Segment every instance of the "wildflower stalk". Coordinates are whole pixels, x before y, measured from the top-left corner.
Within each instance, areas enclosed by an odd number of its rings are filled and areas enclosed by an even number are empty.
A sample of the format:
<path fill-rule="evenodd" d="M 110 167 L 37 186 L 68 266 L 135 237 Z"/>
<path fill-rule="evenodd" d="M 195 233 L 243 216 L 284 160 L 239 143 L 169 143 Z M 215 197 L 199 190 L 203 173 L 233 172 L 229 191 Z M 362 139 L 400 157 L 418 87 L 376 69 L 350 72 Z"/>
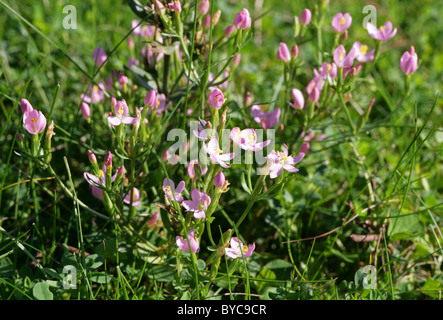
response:
<path fill-rule="evenodd" d="M 248 204 L 248 205 L 240 218 L 234 226 L 238 229 L 243 220 L 244 220 L 255 202 L 256 202 L 260 195 L 261 188 L 266 177 L 266 175 L 262 174 L 258 179 L 251 194 L 250 200 Z"/>

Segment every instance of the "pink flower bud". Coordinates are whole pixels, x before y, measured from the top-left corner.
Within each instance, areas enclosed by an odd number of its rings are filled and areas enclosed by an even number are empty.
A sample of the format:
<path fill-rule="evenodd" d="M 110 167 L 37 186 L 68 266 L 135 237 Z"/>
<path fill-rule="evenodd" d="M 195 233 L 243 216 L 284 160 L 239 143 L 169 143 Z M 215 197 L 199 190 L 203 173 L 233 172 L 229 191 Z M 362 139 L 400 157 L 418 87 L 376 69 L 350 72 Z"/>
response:
<path fill-rule="evenodd" d="M 215 176 L 213 183 L 214 181 L 214 186 L 217 188 L 222 188 L 224 186 L 225 182 L 225 176 L 222 171 L 218 171 L 220 172 Z"/>
<path fill-rule="evenodd" d="M 87 103 L 83 102 L 82 101 L 81 107 L 81 111 L 82 115 L 85 119 L 89 119 L 91 114 L 90 113 L 90 107 Z"/>
<path fill-rule="evenodd" d="M 207 14 L 208 11 L 210 6 L 209 0 L 202 0 L 199 4 L 197 9 L 199 13 L 199 14 L 203 15 Z"/>
<path fill-rule="evenodd" d="M 400 67 L 403 72 L 407 75 L 414 73 L 416 71 L 418 64 L 418 59 L 417 55 L 413 46 L 411 46 L 409 51 L 404 52 L 400 60 Z"/>
<path fill-rule="evenodd" d="M 161 2 L 157 0 L 153 0 L 152 3 L 154 4 L 156 12 L 160 14 L 164 14 L 166 12 L 166 8 L 164 6 Z"/>
<path fill-rule="evenodd" d="M 113 94 L 111 97 L 111 105 L 112 109 L 115 109 L 115 107 L 117 104 L 117 100 L 115 96 Z"/>
<path fill-rule="evenodd" d="M 294 102 L 290 105 L 295 109 L 303 109 L 304 105 L 304 97 L 302 93 L 299 89 L 295 88 L 293 88 L 291 94 L 292 92 L 292 97 Z"/>
<path fill-rule="evenodd" d="M 105 166 L 108 168 L 112 167 L 112 154 L 109 150 L 105 156 L 104 163 L 105 161 Z"/>
<path fill-rule="evenodd" d="M 153 89 L 154 90 L 149 91 L 144 100 L 145 105 L 150 107 L 155 108 L 158 106 L 158 94 L 157 90 Z"/>
<path fill-rule="evenodd" d="M 248 106 L 252 104 L 253 102 L 252 94 L 248 91 L 246 94 L 245 101 L 245 105 Z"/>
<path fill-rule="evenodd" d="M 243 8 L 235 17 L 234 21 L 234 25 L 238 28 L 236 29 L 246 29 L 250 28 L 251 24 L 251 18 L 249 12 L 246 8 Z"/>
<path fill-rule="evenodd" d="M 174 11 L 178 13 L 180 13 L 182 11 L 181 2 L 177 0 L 173 1 L 175 2 L 168 3 L 169 9 Z"/>
<path fill-rule="evenodd" d="M 229 37 L 233 32 L 235 30 L 235 26 L 233 25 L 229 25 L 231 26 L 226 27 L 223 33 L 225 37 Z"/>
<path fill-rule="evenodd" d="M 241 60 L 241 54 L 239 53 L 235 55 L 232 61 L 232 65 L 235 67 L 239 65 Z"/>
<path fill-rule="evenodd" d="M 296 44 L 292 46 L 291 50 L 291 54 L 292 58 L 294 58 L 295 59 L 298 55 L 299 49 L 297 45 Z"/>
<path fill-rule="evenodd" d="M 278 59 L 286 63 L 291 59 L 290 53 L 288 48 L 286 44 L 282 42 L 281 41 L 279 48 L 277 52 L 277 59 Z"/>
<path fill-rule="evenodd" d="M 152 215 L 149 219 L 147 223 L 148 227 L 152 227 L 155 226 L 156 223 L 159 217 L 160 213 L 160 211 L 159 213 L 158 211 L 153 214 Z"/>
<path fill-rule="evenodd" d="M 311 103 L 315 103 L 319 100 L 320 94 L 320 90 L 316 87 L 315 86 L 309 95 L 309 101 L 313 102 Z"/>
<path fill-rule="evenodd" d="M 88 150 L 88 156 L 89 160 L 91 163 L 92 164 L 96 164 L 97 162 L 97 160 L 95 154 L 90 150 Z"/>
<path fill-rule="evenodd" d="M 300 16 L 300 22 L 305 25 L 308 25 L 310 23 L 312 16 L 312 14 L 310 10 L 306 8 L 307 9 L 304 9 Z"/>
<path fill-rule="evenodd" d="M 33 109 L 32 105 L 30 103 L 27 99 L 22 98 L 21 101 L 21 109 L 23 113 L 28 113 L 32 111 Z"/>

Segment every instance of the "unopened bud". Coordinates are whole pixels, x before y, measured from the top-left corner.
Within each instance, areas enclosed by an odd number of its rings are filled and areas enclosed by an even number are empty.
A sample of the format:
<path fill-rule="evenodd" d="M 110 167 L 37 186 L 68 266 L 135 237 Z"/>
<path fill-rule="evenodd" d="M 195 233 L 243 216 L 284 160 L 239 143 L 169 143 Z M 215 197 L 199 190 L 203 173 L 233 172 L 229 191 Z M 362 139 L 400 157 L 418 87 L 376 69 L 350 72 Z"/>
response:
<path fill-rule="evenodd" d="M 226 178 L 225 180 L 225 176 L 222 171 L 219 171 L 219 172 L 215 177 L 213 181 L 215 187 L 218 188 L 222 188 L 224 185 Z"/>

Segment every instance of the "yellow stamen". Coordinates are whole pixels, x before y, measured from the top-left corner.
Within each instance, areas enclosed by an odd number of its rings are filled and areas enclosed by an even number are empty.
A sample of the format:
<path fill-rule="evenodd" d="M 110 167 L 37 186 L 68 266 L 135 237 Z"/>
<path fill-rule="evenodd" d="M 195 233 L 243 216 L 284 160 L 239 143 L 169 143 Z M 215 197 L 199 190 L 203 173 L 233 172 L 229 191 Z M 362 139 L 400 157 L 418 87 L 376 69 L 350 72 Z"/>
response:
<path fill-rule="evenodd" d="M 340 51 L 340 53 L 339 60 L 342 61 L 344 57 L 345 53 L 345 51 Z"/>
<path fill-rule="evenodd" d="M 379 27 L 379 30 L 383 31 L 384 29 L 385 31 L 385 26 L 383 25 Z"/>
<path fill-rule="evenodd" d="M 102 178 L 104 175 L 103 169 L 102 171 L 100 168 L 99 173 Z"/>
<path fill-rule="evenodd" d="M 340 20 L 340 24 L 342 27 L 345 23 L 345 20 L 343 16 Z"/>
<path fill-rule="evenodd" d="M 360 51 L 362 52 L 360 53 L 366 54 L 368 50 L 368 46 L 366 45 L 361 45 Z"/>

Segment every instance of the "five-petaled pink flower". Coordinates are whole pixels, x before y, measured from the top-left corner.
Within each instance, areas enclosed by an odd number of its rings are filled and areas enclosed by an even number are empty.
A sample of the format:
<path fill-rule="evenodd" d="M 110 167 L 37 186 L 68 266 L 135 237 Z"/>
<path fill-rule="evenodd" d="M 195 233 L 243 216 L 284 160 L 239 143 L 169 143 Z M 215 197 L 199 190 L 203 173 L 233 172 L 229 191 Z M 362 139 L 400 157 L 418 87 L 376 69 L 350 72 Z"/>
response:
<path fill-rule="evenodd" d="M 163 184 L 162 188 L 164 192 L 166 197 L 174 201 L 181 202 L 183 201 L 183 197 L 181 194 L 183 191 L 185 187 L 185 182 L 183 181 L 179 182 L 176 189 L 174 182 L 171 179 L 165 178 L 163 182 Z"/>
<path fill-rule="evenodd" d="M 187 235 L 187 238 L 181 238 L 180 236 L 176 236 L 176 243 L 179 249 L 183 251 L 189 252 L 190 251 L 189 244 L 193 253 L 196 253 L 199 247 L 199 242 L 197 238 L 195 236 L 195 231 L 194 229 L 190 229 Z M 189 238 L 189 243 L 188 241 Z"/>
<path fill-rule="evenodd" d="M 264 111 L 266 107 L 257 105 L 253 105 L 251 108 L 251 112 L 253 116 L 255 121 L 263 127 L 263 129 L 269 129 L 275 126 L 279 123 L 281 110 L 280 108 L 277 108 L 273 110 L 269 111 Z"/>
<path fill-rule="evenodd" d="M 355 48 L 356 52 L 355 59 L 360 62 L 368 62 L 374 60 L 375 49 L 368 51 L 368 46 L 364 44 L 362 44 L 358 41 L 357 41 L 353 43 L 353 48 Z"/>
<path fill-rule="evenodd" d="M 402 71 L 407 75 L 414 73 L 416 71 L 418 64 L 418 57 L 413 46 L 411 46 L 409 51 L 405 51 L 401 57 L 400 62 L 400 66 Z"/>
<path fill-rule="evenodd" d="M 124 203 L 131 205 L 131 197 L 132 199 L 132 206 L 136 207 L 141 205 L 140 198 L 140 193 L 138 189 L 134 187 L 132 190 L 130 190 L 124 199 Z"/>
<path fill-rule="evenodd" d="M 230 241 L 230 247 L 226 248 L 225 247 L 225 252 L 228 257 L 234 259 L 243 257 L 246 258 L 250 257 L 255 249 L 255 243 L 249 246 L 244 245 L 243 242 L 236 237 L 232 237 Z"/>
<path fill-rule="evenodd" d="M 125 100 L 124 99 L 116 103 L 115 109 L 115 116 L 108 116 L 108 123 L 113 126 L 118 126 L 123 123 L 126 124 L 130 124 L 130 125 L 134 124 L 139 120 L 136 118 L 128 116 L 129 112 L 129 109 L 127 105 Z"/>
<path fill-rule="evenodd" d="M 246 8 L 243 8 L 235 17 L 234 21 L 234 25 L 238 28 L 236 29 L 246 29 L 250 28 L 251 24 L 251 18 L 249 12 Z"/>
<path fill-rule="evenodd" d="M 257 135 L 255 129 L 246 129 L 242 130 L 238 127 L 234 127 L 230 133 L 230 137 L 241 149 L 246 150 L 257 151 L 261 150 L 269 144 L 272 140 L 268 140 L 258 143 L 257 142 Z"/>
<path fill-rule="evenodd" d="M 211 198 L 204 192 L 197 189 L 194 189 L 191 193 L 191 199 L 193 200 L 185 200 L 181 203 L 185 209 L 194 213 L 194 217 L 197 219 L 205 219 L 206 217 L 205 212 L 211 202 Z"/>
<path fill-rule="evenodd" d="M 391 29 L 393 28 L 392 23 L 389 21 L 377 29 L 375 25 L 374 25 L 370 22 L 367 23 L 367 30 L 369 34 L 373 39 L 381 41 L 385 41 L 390 39 L 394 37 L 395 36 L 397 32 L 397 28 Z"/>
<path fill-rule="evenodd" d="M 29 112 L 24 111 L 23 116 L 23 123 L 26 130 L 31 134 L 35 135 L 39 133 L 43 132 L 46 126 L 46 118 L 41 111 L 38 111 L 34 109 Z"/>
<path fill-rule="evenodd" d="M 338 33 L 344 32 L 345 31 L 351 26 L 352 22 L 352 18 L 350 14 L 348 13 L 342 14 L 344 13 L 338 13 L 333 17 L 332 22 L 332 28 Z"/>
<path fill-rule="evenodd" d="M 279 176 L 282 172 L 284 170 L 291 172 L 296 172 L 299 170 L 293 166 L 302 160 L 305 154 L 300 152 L 298 156 L 294 158 L 294 157 L 288 154 L 288 147 L 284 144 L 283 152 L 273 150 L 266 158 L 269 160 L 267 165 L 270 172 L 270 178 L 273 179 Z"/>
<path fill-rule="evenodd" d="M 354 46 L 350 51 L 349 54 L 346 54 L 346 50 L 343 45 L 339 45 L 334 52 L 334 61 L 338 68 L 343 68 L 352 67 L 356 53 L 356 50 Z"/>
<path fill-rule="evenodd" d="M 213 137 L 209 142 L 207 146 L 205 142 L 203 142 L 203 147 L 205 151 L 209 154 L 211 160 L 218 163 L 219 164 L 224 168 L 228 168 L 231 166 L 228 166 L 225 162 L 229 161 L 234 158 L 235 154 L 233 153 L 224 154 L 222 150 L 220 148 L 218 140 L 216 137 Z"/>

